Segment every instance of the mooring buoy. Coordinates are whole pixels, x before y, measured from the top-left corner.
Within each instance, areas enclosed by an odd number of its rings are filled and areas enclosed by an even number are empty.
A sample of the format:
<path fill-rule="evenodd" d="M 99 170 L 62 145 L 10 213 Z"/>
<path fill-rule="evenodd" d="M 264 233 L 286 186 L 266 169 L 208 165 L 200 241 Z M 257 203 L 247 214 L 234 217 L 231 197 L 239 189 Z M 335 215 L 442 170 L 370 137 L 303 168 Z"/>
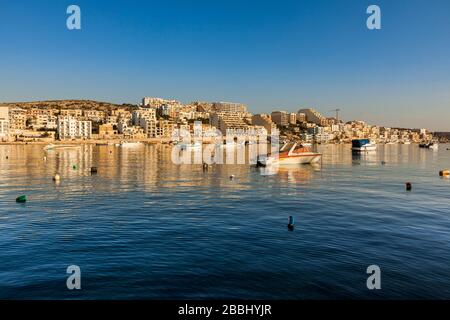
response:
<path fill-rule="evenodd" d="M 446 169 L 439 171 L 439 175 L 442 177 L 447 176 L 445 177 L 450 176 L 450 170 Z"/>
<path fill-rule="evenodd" d="M 22 195 L 18 197 L 17 196 L 16 201 L 18 203 L 25 203 L 27 201 L 27 197 L 26 195 Z"/>
<path fill-rule="evenodd" d="M 411 191 L 412 189 L 412 183 L 408 182 L 406 184 L 406 189 L 407 191 Z"/>
<path fill-rule="evenodd" d="M 295 218 L 294 220 L 293 216 L 289 216 L 288 228 L 290 231 L 294 230 L 295 224 Z"/>

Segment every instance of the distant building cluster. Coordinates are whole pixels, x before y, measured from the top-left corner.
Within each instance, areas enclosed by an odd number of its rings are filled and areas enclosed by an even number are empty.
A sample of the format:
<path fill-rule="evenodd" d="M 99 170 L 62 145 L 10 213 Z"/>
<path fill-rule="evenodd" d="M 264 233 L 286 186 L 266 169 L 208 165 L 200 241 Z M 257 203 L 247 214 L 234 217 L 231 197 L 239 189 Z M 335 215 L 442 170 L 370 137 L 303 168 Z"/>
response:
<path fill-rule="evenodd" d="M 314 143 L 332 143 L 349 142 L 353 139 L 369 139 L 377 143 L 409 143 L 414 142 L 429 141 L 433 139 L 433 135 L 425 129 L 415 129 L 393 128 L 377 126 L 368 124 L 363 121 L 354 121 L 344 122 L 336 118 L 327 118 L 313 108 L 304 108 L 295 113 L 289 113 L 285 111 L 274 111 L 271 115 L 272 121 L 276 123 L 281 129 L 284 138 L 291 139 L 298 139 L 302 141 Z"/>
<path fill-rule="evenodd" d="M 185 105 L 179 101 L 152 97 L 143 97 L 141 105 L 111 105 L 89 101 L 41 102 L 17 104 L 0 104 L 0 141 L 80 140 L 171 138 L 175 129 L 183 129 L 193 133 L 195 121 L 202 122 L 202 130 L 209 132 L 220 130 L 224 136 L 229 129 L 245 130 L 254 129 L 259 130 L 263 129 L 270 135 L 276 129 L 280 130 L 282 139 L 319 143 L 333 143 L 348 142 L 356 138 L 367 138 L 379 143 L 403 143 L 428 141 L 434 138 L 426 129 L 405 129 L 374 126 L 361 121 L 344 122 L 337 118 L 327 118 L 311 107 L 300 109 L 296 112 L 274 111 L 270 114 L 250 114 L 245 104 L 228 102 L 192 102 Z"/>

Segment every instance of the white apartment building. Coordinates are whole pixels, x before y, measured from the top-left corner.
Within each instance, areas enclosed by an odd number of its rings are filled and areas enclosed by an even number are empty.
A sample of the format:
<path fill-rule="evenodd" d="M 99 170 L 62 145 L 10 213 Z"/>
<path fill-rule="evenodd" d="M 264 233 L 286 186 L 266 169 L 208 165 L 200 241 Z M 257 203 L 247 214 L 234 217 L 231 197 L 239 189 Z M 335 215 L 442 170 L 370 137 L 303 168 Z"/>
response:
<path fill-rule="evenodd" d="M 8 140 L 9 138 L 9 108 L 7 107 L 0 107 L 0 140 Z"/>
<path fill-rule="evenodd" d="M 175 100 L 168 100 L 160 98 L 152 97 L 144 97 L 142 100 L 142 106 L 147 107 L 151 107 L 156 108 L 161 106 L 164 105 L 181 106 L 181 104 L 179 101 Z"/>
<path fill-rule="evenodd" d="M 156 121 L 156 109 L 154 108 L 141 108 L 133 111 L 131 115 L 131 120 L 133 125 L 140 125 L 142 119 L 145 119 L 149 121 Z"/>
<path fill-rule="evenodd" d="M 70 117 L 63 117 L 59 116 L 57 122 L 57 132 L 60 140 L 73 139 L 90 139 L 92 135 L 92 121 L 79 121 L 74 118 Z"/>
<path fill-rule="evenodd" d="M 1 141 L 8 140 L 9 136 L 9 120 L 0 119 L 0 139 Z"/>
<path fill-rule="evenodd" d="M 142 108 L 133 111 L 131 117 L 131 121 L 133 125 L 137 125 L 144 129 L 144 133 L 149 137 L 155 137 L 157 133 L 157 129 L 156 110 L 155 108 Z"/>

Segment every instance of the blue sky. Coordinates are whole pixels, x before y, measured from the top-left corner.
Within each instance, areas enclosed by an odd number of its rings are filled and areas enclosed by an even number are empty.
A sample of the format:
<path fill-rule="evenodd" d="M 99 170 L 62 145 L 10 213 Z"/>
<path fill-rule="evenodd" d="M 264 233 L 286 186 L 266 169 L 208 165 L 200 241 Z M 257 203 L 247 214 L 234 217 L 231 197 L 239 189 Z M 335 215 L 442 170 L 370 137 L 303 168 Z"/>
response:
<path fill-rule="evenodd" d="M 450 131 L 450 0 L 333 0 L 286 1 L 204 0 L 115 1 L 109 0 L 39 0 L 0 0 L 0 101 L 25 101 L 49 99 L 95 99 L 104 101 L 137 103 L 144 95 L 178 99 L 184 102 L 196 100 L 213 101 L 232 101 L 246 103 L 254 114 L 275 109 L 295 111 L 302 107 L 314 107 L 327 116 L 333 116 L 332 108 L 341 107 L 344 120 L 360 119 L 381 125 L 416 127 L 427 127 L 434 130 Z M 71 4 L 80 5 L 82 13 L 82 31 L 69 31 L 66 27 L 66 8 Z M 382 30 L 371 31 L 366 28 L 366 8 L 371 4 L 378 4 L 382 11 Z"/>

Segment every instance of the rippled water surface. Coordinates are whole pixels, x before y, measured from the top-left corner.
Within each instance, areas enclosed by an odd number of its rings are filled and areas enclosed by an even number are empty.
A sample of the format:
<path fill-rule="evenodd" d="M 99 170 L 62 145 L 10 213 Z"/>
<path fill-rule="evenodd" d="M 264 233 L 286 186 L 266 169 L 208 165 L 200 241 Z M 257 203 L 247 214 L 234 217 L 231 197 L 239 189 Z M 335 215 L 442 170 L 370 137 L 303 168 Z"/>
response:
<path fill-rule="evenodd" d="M 283 167 L 274 175 L 247 165 L 218 165 L 203 173 L 201 165 L 174 165 L 171 161 L 171 147 L 160 145 L 131 149 L 108 146 L 83 146 L 79 149 L 43 152 L 42 145 L 0 146 L 0 299 L 102 299 L 239 298 L 262 299 L 359 298 L 450 298 L 450 179 L 439 177 L 438 171 L 450 167 L 450 145 L 441 145 L 439 151 L 419 149 L 417 145 L 381 145 L 376 153 L 358 156 L 352 155 L 347 145 L 321 147 L 324 157 L 322 166 Z M 66 287 L 66 267 L 74 264 L 80 266 L 82 274 L 82 291 L 69 291 Z M 371 291 L 366 288 L 366 267 L 379 264 L 382 274 L 381 291 Z M 289 215 L 296 217 L 295 232 L 286 230 Z M 32 198 L 25 204 L 17 204 L 14 199 L 22 193 Z M 51 180 L 56 172 L 62 175 L 58 185 Z M 90 166 L 98 166 L 98 175 L 90 175 Z M 411 192 L 405 191 L 405 181 L 414 184 Z"/>

